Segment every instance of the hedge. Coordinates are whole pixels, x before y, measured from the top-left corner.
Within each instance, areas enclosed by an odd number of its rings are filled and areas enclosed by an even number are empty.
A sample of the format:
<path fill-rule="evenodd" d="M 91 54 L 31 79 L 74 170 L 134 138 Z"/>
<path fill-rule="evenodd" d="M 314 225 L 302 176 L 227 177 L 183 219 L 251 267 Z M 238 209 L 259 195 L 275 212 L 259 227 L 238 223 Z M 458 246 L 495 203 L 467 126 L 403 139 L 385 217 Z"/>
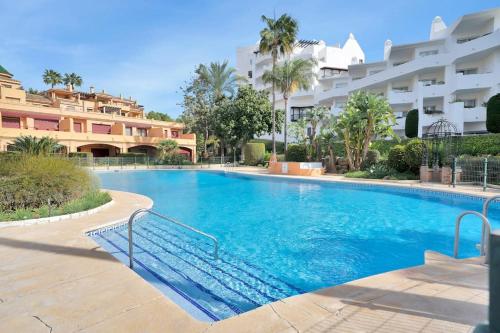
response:
<path fill-rule="evenodd" d="M 266 151 L 271 152 L 272 152 L 272 140 L 266 139 L 253 139 L 248 142 L 250 143 L 264 143 Z M 284 142 L 278 141 L 276 141 L 276 153 L 279 154 L 283 154 L 284 152 Z"/>
<path fill-rule="evenodd" d="M 307 160 L 307 156 L 306 147 L 302 145 L 293 144 L 295 145 L 289 145 L 286 157 L 286 161 L 295 162 L 304 162 Z"/>
<path fill-rule="evenodd" d="M 243 152 L 245 164 L 250 165 L 257 165 L 261 163 L 263 163 L 264 159 L 265 149 L 265 144 L 263 143 L 248 143 L 243 146 Z"/>
<path fill-rule="evenodd" d="M 495 133 L 500 133 L 500 94 L 498 94 L 493 96 L 488 100 L 487 104 L 486 127 L 488 132 Z"/>
<path fill-rule="evenodd" d="M 471 155 L 475 156 L 482 155 L 500 155 L 500 134 L 490 134 L 488 135 L 466 136 L 461 137 L 458 144 L 458 155 Z"/>
<path fill-rule="evenodd" d="M 408 112 L 408 113 L 406 117 L 405 126 L 405 133 L 406 137 L 410 138 L 414 138 L 418 136 L 418 122 L 419 120 L 418 115 L 418 111 L 417 109 L 413 109 Z"/>

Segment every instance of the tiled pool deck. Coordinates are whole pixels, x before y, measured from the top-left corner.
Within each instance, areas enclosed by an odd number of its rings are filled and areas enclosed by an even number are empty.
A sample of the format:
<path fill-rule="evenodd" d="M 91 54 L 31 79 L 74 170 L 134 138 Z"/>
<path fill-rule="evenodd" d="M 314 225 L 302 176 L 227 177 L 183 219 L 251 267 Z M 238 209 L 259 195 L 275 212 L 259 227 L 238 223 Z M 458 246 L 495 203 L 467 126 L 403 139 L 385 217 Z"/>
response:
<path fill-rule="evenodd" d="M 5 227 L 0 230 L 0 332 L 406 332 L 469 332 L 476 323 L 486 320 L 488 299 L 487 268 L 474 260 L 457 261 L 427 252 L 425 265 L 369 277 L 343 285 L 285 299 L 229 319 L 211 324 L 196 321 L 148 283 L 94 243 L 84 232 L 105 224 L 126 219 L 135 209 L 152 206 L 151 200 L 141 195 L 113 191 L 114 204 L 96 214 L 75 219 L 46 224 L 21 227 Z M 460 188 L 452 191 L 477 194 L 482 192 L 467 188 Z M 253 173 L 260 170 L 244 169 Z M 411 185 L 421 187 L 420 183 Z"/>

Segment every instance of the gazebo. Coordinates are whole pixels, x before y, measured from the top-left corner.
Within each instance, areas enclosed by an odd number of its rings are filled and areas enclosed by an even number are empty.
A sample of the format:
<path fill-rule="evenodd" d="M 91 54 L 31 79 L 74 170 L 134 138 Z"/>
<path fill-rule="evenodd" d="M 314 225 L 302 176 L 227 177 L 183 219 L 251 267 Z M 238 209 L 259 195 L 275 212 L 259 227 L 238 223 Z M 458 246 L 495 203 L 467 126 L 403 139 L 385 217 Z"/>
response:
<path fill-rule="evenodd" d="M 442 118 L 429 126 L 424 134 L 422 138 L 425 144 L 425 149 L 420 174 L 420 178 L 422 182 L 427 182 L 432 181 L 450 184 L 452 175 L 451 164 L 458 151 L 459 137 L 463 134 L 458 131 L 456 126 L 448 120 Z"/>

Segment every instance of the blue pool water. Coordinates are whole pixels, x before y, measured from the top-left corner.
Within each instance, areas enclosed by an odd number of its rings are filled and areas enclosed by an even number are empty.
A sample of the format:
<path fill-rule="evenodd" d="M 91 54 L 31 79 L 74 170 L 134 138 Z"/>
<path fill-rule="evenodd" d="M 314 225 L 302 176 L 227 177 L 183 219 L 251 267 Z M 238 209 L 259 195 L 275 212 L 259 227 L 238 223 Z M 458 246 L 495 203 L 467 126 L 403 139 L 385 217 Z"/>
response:
<path fill-rule="evenodd" d="M 194 316 L 203 320 L 220 320 L 286 297 L 335 285 L 379 273 L 421 264 L 425 250 L 433 250 L 452 255 L 455 217 L 464 210 L 481 210 L 482 200 L 476 198 L 392 187 L 319 182 L 243 175 L 210 171 L 175 171 L 160 171 L 105 172 L 98 174 L 104 188 L 128 191 L 146 195 L 154 200 L 154 210 L 202 230 L 218 238 L 220 245 L 220 258 L 216 262 L 212 258 L 212 243 L 189 232 L 151 216 L 143 218 L 134 224 L 135 270 Z M 122 261 L 127 262 L 127 228 L 120 228 L 93 235 L 96 241 Z M 481 226 L 469 216 L 462 224 L 460 249 L 462 257 L 479 255 L 475 246 L 479 241 Z M 500 228 L 500 205 L 494 203 L 489 211 L 493 228 Z"/>

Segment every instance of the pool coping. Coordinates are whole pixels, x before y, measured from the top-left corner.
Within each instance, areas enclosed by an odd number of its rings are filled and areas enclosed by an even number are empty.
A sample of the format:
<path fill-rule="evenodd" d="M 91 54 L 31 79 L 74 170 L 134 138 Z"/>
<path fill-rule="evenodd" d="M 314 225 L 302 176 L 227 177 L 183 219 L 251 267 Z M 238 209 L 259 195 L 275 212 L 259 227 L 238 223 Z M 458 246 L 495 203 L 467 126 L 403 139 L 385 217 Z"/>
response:
<path fill-rule="evenodd" d="M 145 280 L 120 262 L 106 251 L 97 250 L 106 257 L 110 257 L 110 264 L 116 272 L 113 276 L 99 280 L 99 284 L 110 282 L 108 293 L 120 292 L 118 286 L 121 279 L 132 279 L 130 287 L 150 295 L 155 306 L 151 308 L 145 302 L 131 308 L 132 314 L 126 316 L 122 314 L 128 311 L 116 300 L 114 307 L 123 308 L 118 315 L 111 316 L 100 322 L 87 326 L 87 331 L 108 331 L 122 326 L 122 331 L 139 332 L 149 327 L 149 331 L 165 331 L 178 332 L 180 327 L 185 332 L 251 332 L 255 331 L 268 332 L 288 332 L 301 331 L 325 320 L 340 320 L 343 316 L 338 313 L 348 306 L 342 301 L 344 297 L 342 292 L 347 286 L 358 285 L 369 286 L 374 280 L 374 285 L 398 289 L 405 284 L 408 277 L 415 272 L 417 276 L 425 275 L 429 268 L 427 264 L 371 276 L 344 284 L 290 297 L 268 304 L 234 317 L 212 323 L 201 322 L 192 317 Z M 50 235 L 57 243 L 68 242 L 75 247 L 74 242 L 83 242 L 90 253 L 95 252 L 97 243 L 87 236 L 87 232 L 124 223 L 132 212 L 139 208 L 149 208 L 153 206 L 152 199 L 133 193 L 110 191 L 116 204 L 101 211 L 93 216 L 47 224 L 26 226 L 26 228 L 5 228 L 0 231 L 0 235 L 7 234 L 14 238 L 35 237 L 34 233 L 50 229 L 56 234 Z M 12 331 L 16 327 L 32 328 L 36 323 L 24 321 L 26 312 L 34 311 L 32 315 L 42 318 L 40 314 L 49 304 L 29 311 L 30 304 L 24 304 L 21 297 L 21 310 L 14 317 L 17 324 L 13 326 L 12 320 L 0 321 L 0 330 Z M 448 260 L 444 265 L 450 265 L 454 276 L 464 267 L 472 267 L 470 262 L 457 260 Z M 0 320 L 7 309 L 1 305 L 10 306 L 12 300 L 1 295 L 4 290 L 0 287 Z M 77 270 L 82 263 L 76 260 L 65 263 L 64 269 L 70 271 Z M 60 325 L 77 325 L 52 314 L 47 321 L 54 320 L 54 328 L 56 320 Z M 131 198 L 136 198 L 135 206 L 122 202 Z M 89 294 L 86 294 L 79 302 L 88 302 Z M 63 233 L 59 231 L 61 226 L 72 230 Z M 108 216 L 105 223 L 99 219 L 99 215 Z M 10 289 L 20 282 L 16 281 L 11 285 L 7 284 L 6 288 Z M 483 313 L 475 314 L 479 320 L 483 320 Z M 49 291 L 46 297 L 51 299 L 54 295 Z M 483 269 L 478 275 L 487 276 Z M 158 321 L 151 321 L 151 315 Z M 40 264 L 35 261 L 31 266 Z M 18 320 L 25 326 L 20 327 Z M 93 226 L 88 225 L 93 223 L 88 220 L 94 220 Z M 117 219 L 109 218 L 121 216 Z M 115 199 L 118 194 L 120 198 Z M 46 289 L 42 284 L 41 288 Z"/>

